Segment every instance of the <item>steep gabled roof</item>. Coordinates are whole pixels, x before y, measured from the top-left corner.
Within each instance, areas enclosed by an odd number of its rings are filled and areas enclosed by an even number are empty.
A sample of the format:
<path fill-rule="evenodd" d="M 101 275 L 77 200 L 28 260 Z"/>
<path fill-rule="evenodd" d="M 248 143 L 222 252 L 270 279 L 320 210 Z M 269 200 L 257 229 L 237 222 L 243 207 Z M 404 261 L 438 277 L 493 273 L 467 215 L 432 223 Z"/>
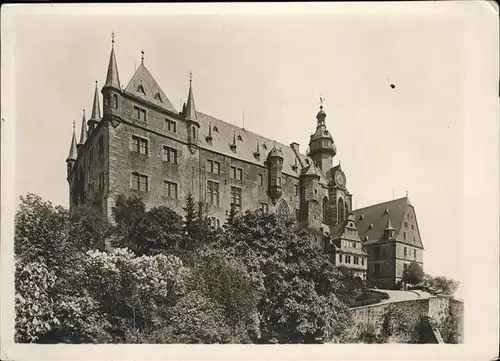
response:
<path fill-rule="evenodd" d="M 234 125 L 200 112 L 196 111 L 197 119 L 200 124 L 199 138 L 200 146 L 247 162 L 264 166 L 269 152 L 273 149 L 274 144 L 281 150 L 283 157 L 283 173 L 294 176 L 298 178 L 302 167 L 309 165 L 306 161 L 307 157 L 300 153 L 296 155 L 295 151 L 289 146 L 274 141 Z M 209 143 L 206 138 L 209 134 L 209 126 L 212 126 L 211 137 L 211 142 Z M 236 145 L 234 152 L 232 151 L 231 146 L 234 138 Z M 259 157 L 254 156 L 258 146 L 259 152 Z M 295 164 L 297 166 L 296 171 L 292 170 Z"/>
<path fill-rule="evenodd" d="M 154 104 L 174 113 L 177 113 L 171 102 L 143 63 L 141 63 L 125 89 L 125 92 Z"/>
<path fill-rule="evenodd" d="M 381 239 L 384 233 L 384 231 L 390 219 L 391 226 L 396 230 L 396 236 L 398 235 L 404 220 L 408 207 L 408 198 L 402 198 L 381 203 L 355 210 L 353 212 L 355 216 L 356 224 L 360 238 L 364 240 L 367 235 L 369 242 Z"/>

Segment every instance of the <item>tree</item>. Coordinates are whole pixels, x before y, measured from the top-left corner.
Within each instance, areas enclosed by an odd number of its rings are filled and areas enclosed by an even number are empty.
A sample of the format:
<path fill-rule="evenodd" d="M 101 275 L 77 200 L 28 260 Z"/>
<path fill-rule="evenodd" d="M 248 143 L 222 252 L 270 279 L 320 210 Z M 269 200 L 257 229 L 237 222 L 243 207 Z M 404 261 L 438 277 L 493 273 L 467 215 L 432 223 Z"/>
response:
<path fill-rule="evenodd" d="M 119 242 L 115 246 L 122 247 L 132 246 L 131 245 L 140 235 L 138 232 L 138 226 L 143 217 L 146 215 L 146 207 L 144 201 L 138 196 L 126 196 L 120 193 L 115 200 L 115 205 L 112 209 L 112 213 L 115 223 L 116 223 L 115 230 L 119 238 Z"/>
<path fill-rule="evenodd" d="M 144 254 L 148 255 L 177 249 L 179 246 L 184 236 L 184 230 L 182 217 L 166 206 L 160 206 L 150 209 L 138 222 L 136 235 L 132 241 L 133 243 L 131 248 L 136 254 L 140 255 Z"/>
<path fill-rule="evenodd" d="M 171 323 L 170 327 L 172 335 L 173 342 L 178 343 L 231 343 L 231 332 L 225 321 L 222 310 L 219 305 L 197 291 L 193 291 L 188 294 L 179 301 L 170 311 Z"/>
<path fill-rule="evenodd" d="M 424 284 L 426 287 L 436 292 L 453 295 L 456 291 L 461 283 L 453 279 L 442 276 L 433 277 L 429 275 L 425 275 Z"/>
<path fill-rule="evenodd" d="M 339 334 L 342 328 L 342 311 L 346 307 L 335 294 L 340 290 L 339 274 L 320 247 L 311 241 L 310 235 L 305 231 L 299 230 L 294 220 L 256 211 L 234 218 L 223 235 L 219 236 L 214 246 L 222 248 L 239 259 L 246 266 L 255 288 L 260 295 L 257 308 L 259 314 L 260 332 L 260 342 L 269 343 L 315 343 L 317 339 L 328 340 Z"/>
<path fill-rule="evenodd" d="M 106 240 L 112 233 L 112 229 L 107 217 L 94 206 L 90 204 L 86 204 L 75 207 L 70 214 L 70 224 L 69 237 L 75 242 L 79 242 L 83 249 L 96 249 L 104 250 Z"/>
<path fill-rule="evenodd" d="M 188 237 L 193 238 L 196 233 L 196 219 L 197 217 L 196 206 L 191 192 L 188 192 L 186 200 L 186 206 L 183 208 L 185 212 L 185 216 L 184 227 L 185 232 Z"/>
<path fill-rule="evenodd" d="M 422 282 L 424 278 L 424 272 L 420 264 L 413 260 L 403 272 L 401 280 L 406 283 L 414 285 L 416 285 Z"/>
<path fill-rule="evenodd" d="M 39 262 L 46 266 L 57 277 L 62 272 L 71 267 L 74 262 L 75 256 L 81 248 L 81 244 L 72 241 L 69 237 L 70 221 L 69 212 L 62 207 L 58 206 L 54 207 L 51 202 L 44 201 L 37 195 L 31 193 L 20 197 L 21 201 L 19 209 L 15 217 L 15 231 L 14 244 L 16 257 L 21 260 L 23 265 L 27 265 L 31 262 Z"/>
<path fill-rule="evenodd" d="M 59 323 L 54 311 L 50 296 L 56 278 L 53 272 L 50 272 L 43 263 L 33 262 L 26 264 L 16 261 L 16 267 L 15 282 L 16 290 L 15 299 L 16 321 L 15 328 L 16 326 L 15 338 L 16 342 L 36 342 L 46 333 Z"/>
<path fill-rule="evenodd" d="M 258 320 L 257 307 L 258 295 L 246 268 L 239 259 L 229 254 L 223 250 L 219 250 L 209 247 L 205 247 L 199 251 L 195 260 L 192 279 L 195 283 L 193 288 L 220 306 L 227 324 L 231 329 L 232 339 L 239 343 L 245 343 L 255 338 L 258 333 Z"/>
<path fill-rule="evenodd" d="M 349 307 L 353 307 L 358 299 L 359 300 L 362 296 L 366 296 L 368 289 L 364 283 L 359 277 L 355 277 L 353 272 L 348 268 L 344 266 L 336 267 L 340 274 L 341 287 L 337 294 L 340 300 Z"/>

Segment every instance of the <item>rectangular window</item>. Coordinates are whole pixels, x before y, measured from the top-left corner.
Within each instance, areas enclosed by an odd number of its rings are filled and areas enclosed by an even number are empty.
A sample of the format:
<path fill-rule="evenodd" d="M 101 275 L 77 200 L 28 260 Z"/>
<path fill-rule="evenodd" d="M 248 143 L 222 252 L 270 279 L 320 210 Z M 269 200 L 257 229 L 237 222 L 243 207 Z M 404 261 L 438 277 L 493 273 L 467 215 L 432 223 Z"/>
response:
<path fill-rule="evenodd" d="M 364 257 L 361 257 L 361 265 L 364 265 Z"/>
<path fill-rule="evenodd" d="M 237 187 L 231 187 L 231 205 L 233 205 L 237 208 L 235 209 L 241 210 L 242 206 L 241 197 L 242 193 L 242 189 Z"/>
<path fill-rule="evenodd" d="M 348 264 L 352 263 L 351 262 L 351 257 L 350 255 L 346 255 L 345 258 L 346 260 L 344 261 Z"/>
<path fill-rule="evenodd" d="M 375 276 L 379 276 L 380 274 L 380 263 L 379 265 L 378 263 L 374 265 L 374 270 Z"/>
<path fill-rule="evenodd" d="M 104 142 L 103 137 L 102 135 L 99 139 L 98 146 L 99 159 L 102 159 L 104 155 Z"/>
<path fill-rule="evenodd" d="M 136 106 L 134 106 L 134 118 L 135 118 L 142 121 L 146 122 L 146 110 L 138 107 Z"/>
<path fill-rule="evenodd" d="M 264 184 L 264 179 L 263 174 L 258 174 L 258 178 L 260 186 L 263 186 Z"/>
<path fill-rule="evenodd" d="M 210 160 L 207 160 L 207 171 L 211 173 L 218 174 L 220 174 L 220 164 L 221 163 Z"/>
<path fill-rule="evenodd" d="M 413 231 L 414 229 L 414 225 L 412 223 L 411 228 Z"/>
<path fill-rule="evenodd" d="M 359 261 L 357 256 L 354 256 L 354 264 L 357 264 L 355 265 L 359 264 Z"/>
<path fill-rule="evenodd" d="M 404 271 L 407 269 L 408 265 L 405 263 L 403 266 Z"/>
<path fill-rule="evenodd" d="M 295 189 L 295 195 L 298 196 L 299 194 L 299 189 L 298 185 L 294 185 Z"/>
<path fill-rule="evenodd" d="M 268 204 L 264 203 L 261 203 L 261 209 L 263 213 L 268 213 Z"/>
<path fill-rule="evenodd" d="M 143 155 L 148 155 L 148 140 L 137 136 L 132 136 L 133 142 L 133 146 L 132 151 Z"/>
<path fill-rule="evenodd" d="M 243 169 L 232 166 L 231 167 L 231 174 L 230 174 L 232 179 L 242 180 L 242 170 Z"/>
<path fill-rule="evenodd" d="M 407 249 L 408 248 L 404 247 L 404 256 L 407 256 Z"/>
<path fill-rule="evenodd" d="M 217 182 L 208 180 L 207 182 L 208 200 L 212 205 L 219 205 L 219 183 Z"/>
<path fill-rule="evenodd" d="M 414 249 L 413 254 L 413 255 L 416 260 L 417 253 L 416 249 Z"/>
<path fill-rule="evenodd" d="M 164 181 L 164 195 L 171 198 L 176 199 L 178 198 L 178 187 L 177 183 L 172 182 L 168 181 Z"/>
<path fill-rule="evenodd" d="M 131 176 L 132 176 L 131 187 L 136 190 L 148 192 L 148 176 L 133 172 Z"/>
<path fill-rule="evenodd" d="M 406 240 L 406 232 L 403 232 L 403 239 Z"/>
<path fill-rule="evenodd" d="M 405 228 L 408 228 L 408 222 L 405 221 L 404 224 Z"/>
<path fill-rule="evenodd" d="M 339 263 L 342 263 L 342 254 L 339 254 Z"/>
<path fill-rule="evenodd" d="M 166 119 L 165 120 L 165 129 L 170 132 L 175 133 L 176 133 L 176 122 L 172 120 Z"/>
<path fill-rule="evenodd" d="M 104 174 L 102 171 L 99 175 L 99 187 L 100 189 L 104 189 Z"/>
<path fill-rule="evenodd" d="M 173 164 L 177 164 L 177 162 L 178 154 L 176 149 L 166 146 L 164 146 L 163 149 L 163 161 Z"/>

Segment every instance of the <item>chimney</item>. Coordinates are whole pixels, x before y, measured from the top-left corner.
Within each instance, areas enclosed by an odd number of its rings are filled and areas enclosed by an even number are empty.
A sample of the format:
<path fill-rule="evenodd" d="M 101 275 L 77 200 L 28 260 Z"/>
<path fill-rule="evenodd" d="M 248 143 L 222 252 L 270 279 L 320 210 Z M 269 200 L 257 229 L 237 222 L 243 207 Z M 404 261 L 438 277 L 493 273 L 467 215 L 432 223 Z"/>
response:
<path fill-rule="evenodd" d="M 290 144 L 290 146 L 294 151 L 297 154 L 301 153 L 299 151 L 299 149 L 300 145 L 298 143 L 294 142 Z"/>

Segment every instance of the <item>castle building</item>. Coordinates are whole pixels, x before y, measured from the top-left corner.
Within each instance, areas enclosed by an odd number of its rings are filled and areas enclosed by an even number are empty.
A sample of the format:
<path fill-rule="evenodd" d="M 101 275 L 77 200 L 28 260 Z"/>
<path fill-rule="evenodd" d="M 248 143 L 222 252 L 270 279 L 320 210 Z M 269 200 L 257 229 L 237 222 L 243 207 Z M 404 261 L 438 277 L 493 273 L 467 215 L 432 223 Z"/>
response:
<path fill-rule="evenodd" d="M 412 261 L 417 261 L 423 268 L 423 244 L 421 239 L 415 211 L 407 196 L 402 198 L 362 208 L 354 211 L 358 232 L 363 242 L 363 246 L 368 253 L 368 261 L 367 278 L 368 284 L 387 289 L 396 288 L 400 282 L 403 271 Z"/>
<path fill-rule="evenodd" d="M 316 116 L 316 128 L 309 141 L 309 153 L 301 153 L 298 143 L 282 144 L 196 110 L 192 77 L 190 76 L 187 101 L 178 112 L 144 64 L 144 58 L 126 87 L 121 87 L 113 40 L 106 79 L 102 88 L 103 112 L 101 116 L 99 90 L 96 82 L 90 119 L 83 113 L 79 142 L 74 129 L 67 164 L 67 179 L 69 183 L 70 209 L 91 200 L 99 205 L 102 212 L 110 216 L 118 194 L 140 195 L 149 208 L 165 204 L 182 216 L 188 193 L 196 200 L 207 205 L 207 212 L 214 227 L 223 224 L 232 206 L 240 212 L 259 209 L 265 212 L 275 212 L 295 217 L 300 225 L 311 229 L 317 242 L 322 244 L 336 265 L 342 265 L 352 269 L 362 280 L 366 279 L 366 271 L 372 269 L 366 247 L 363 247 L 363 236 L 375 240 L 377 235 L 365 231 L 365 223 L 358 220 L 359 213 L 352 211 L 352 195 L 347 189 L 345 176 L 340 165 L 332 166 L 337 151 L 333 138 L 326 126 L 326 115 L 322 104 Z M 380 271 L 384 279 L 397 279 Z"/>

